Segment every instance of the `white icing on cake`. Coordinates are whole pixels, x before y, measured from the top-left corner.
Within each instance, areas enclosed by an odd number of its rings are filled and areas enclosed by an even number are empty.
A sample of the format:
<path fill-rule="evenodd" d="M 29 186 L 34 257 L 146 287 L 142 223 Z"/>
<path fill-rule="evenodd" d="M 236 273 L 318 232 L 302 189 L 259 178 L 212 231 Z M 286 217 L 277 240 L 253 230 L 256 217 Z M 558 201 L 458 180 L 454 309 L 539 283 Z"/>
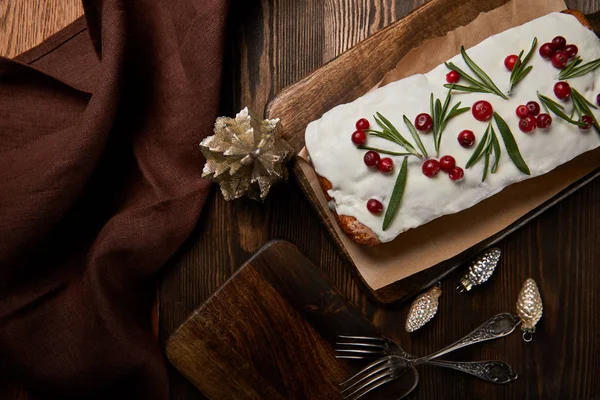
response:
<path fill-rule="evenodd" d="M 497 129 L 502 153 L 498 171 L 494 174 L 489 174 L 485 182 L 481 182 L 484 164 L 482 160 L 467 170 L 463 181 L 453 182 L 442 171 L 434 178 L 428 178 L 421 172 L 422 160 L 412 156 L 408 159 L 408 175 L 403 199 L 394 220 L 386 231 L 382 231 L 382 222 L 403 157 L 390 155 L 395 164 L 394 174 L 383 174 L 363 164 L 364 151 L 356 148 L 350 138 L 358 118 L 367 118 L 373 129 L 379 129 L 372 116 L 377 112 L 383 114 L 409 141 L 414 142 L 403 120 L 404 114 L 413 122 L 416 115 L 423 112 L 429 113 L 429 95 L 433 92 L 435 97 L 444 100 L 447 90 L 443 87 L 448 69 L 443 63 L 425 75 L 414 75 L 371 92 L 351 103 L 338 106 L 324 114 L 322 118 L 309 124 L 306 130 L 306 145 L 316 172 L 333 183 L 328 193 L 333 200 L 337 214 L 352 216 L 372 230 L 382 242 L 390 241 L 404 231 L 424 224 L 438 217 L 467 209 L 511 184 L 546 173 L 577 156 L 600 146 L 600 135 L 593 129 L 583 131 L 550 113 L 553 119 L 551 127 L 546 130 L 536 129 L 532 135 L 521 132 L 515 110 L 517 106 L 533 100 L 538 102 L 537 91 L 561 103 L 552 92 L 560 71 L 538 53 L 539 46 L 559 35 L 565 37 L 568 43 L 576 44 L 584 63 L 600 58 L 600 43 L 594 33 L 586 28 L 572 15 L 553 13 L 488 38 L 466 52 L 492 79 L 503 92 L 507 92 L 510 73 L 504 66 L 504 57 L 528 50 L 534 37 L 538 38 L 538 46 L 528 65 L 533 65 L 533 71 L 514 88 L 508 102 L 495 94 L 453 92 L 452 105 L 458 101 L 469 107 L 478 100 L 487 100 L 508 124 L 518 144 L 521 154 L 531 170 L 531 177 L 519 171 L 510 159 Z M 448 121 L 442 137 L 439 156 L 452 155 L 460 167 L 464 168 L 489 123 L 476 121 L 469 111 Z M 595 104 L 600 82 L 600 68 L 591 73 L 567 81 L 589 100 Z M 477 138 L 476 145 L 469 149 L 462 148 L 457 141 L 458 132 L 466 129 L 472 130 Z M 369 136 L 366 145 L 398 152 L 404 151 L 400 146 L 380 138 Z M 372 198 L 380 200 L 384 206 L 384 212 L 374 216 L 366 209 L 366 202 Z M 431 158 L 436 154 L 431 133 L 422 133 L 421 138 Z M 463 70 L 474 76 L 458 54 L 450 60 Z M 570 116 L 572 108 L 570 100 L 562 103 Z M 593 110 L 596 118 L 600 120 L 600 112 Z"/>

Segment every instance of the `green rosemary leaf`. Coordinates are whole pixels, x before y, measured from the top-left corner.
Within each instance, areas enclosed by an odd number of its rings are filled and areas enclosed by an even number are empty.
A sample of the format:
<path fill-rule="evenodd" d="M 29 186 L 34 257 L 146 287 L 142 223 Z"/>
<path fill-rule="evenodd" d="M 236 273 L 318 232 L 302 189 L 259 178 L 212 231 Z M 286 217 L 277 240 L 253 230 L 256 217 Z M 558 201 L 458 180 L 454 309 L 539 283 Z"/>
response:
<path fill-rule="evenodd" d="M 461 46 L 461 54 L 465 62 L 469 67 L 492 92 L 507 100 L 509 99 L 505 94 L 501 92 L 489 76 L 469 57 L 463 46 Z"/>
<path fill-rule="evenodd" d="M 468 86 L 452 84 L 444 84 L 444 87 L 458 91 L 468 92 L 481 93 L 491 93 L 487 90 L 479 87 L 472 86 Z"/>
<path fill-rule="evenodd" d="M 572 95 L 573 101 L 582 112 L 583 113 L 592 117 L 593 121 L 593 125 L 596 130 L 600 133 L 600 125 L 597 120 L 595 116 L 589 107 L 587 103 L 588 103 L 584 96 L 579 93 L 576 89 L 572 88 Z"/>
<path fill-rule="evenodd" d="M 430 114 L 432 117 L 433 119 L 434 113 L 434 96 L 432 92 L 430 95 Z"/>
<path fill-rule="evenodd" d="M 403 119 L 409 130 L 414 140 L 421 152 L 424 157 L 428 157 L 428 154 L 416 129 L 412 122 L 405 116 L 407 115 L 403 115 Z"/>
<path fill-rule="evenodd" d="M 513 86 L 515 85 L 525 77 L 533 68 L 533 66 L 529 66 L 527 67 L 521 71 L 519 73 L 515 80 L 515 82 L 511 85 Z"/>
<path fill-rule="evenodd" d="M 444 118 L 448 109 L 449 104 L 451 99 L 451 95 L 452 89 L 451 87 L 447 94 L 442 108 L 442 113 L 441 111 L 442 118 Z"/>
<path fill-rule="evenodd" d="M 566 67 L 562 69 L 561 74 L 567 74 L 575 67 L 579 65 L 582 61 L 581 57 L 579 56 L 577 56 L 565 66 Z"/>
<path fill-rule="evenodd" d="M 486 149 L 485 154 L 484 163 L 484 167 L 482 179 L 482 182 L 484 182 L 487 177 L 489 167 L 490 157 L 490 153 L 489 149 Z"/>
<path fill-rule="evenodd" d="M 571 118 L 563 111 L 564 107 L 546 96 L 542 95 L 538 93 L 538 97 L 541 103 L 548 109 L 557 116 L 562 119 L 574 125 L 580 126 L 584 126 L 587 124 L 576 121 Z"/>
<path fill-rule="evenodd" d="M 496 173 L 496 172 L 498 168 L 501 155 L 501 150 L 498 139 L 496 133 L 492 127 L 491 129 L 492 145 L 494 153 L 495 161 L 491 171 L 492 174 Z"/>
<path fill-rule="evenodd" d="M 525 66 L 529 61 L 534 53 L 535 49 L 537 45 L 537 37 L 534 37 L 533 42 L 532 40 L 532 45 L 529 51 L 525 57 L 522 63 L 523 66 Z"/>
<path fill-rule="evenodd" d="M 484 135 L 475 149 L 471 157 L 468 161 L 465 168 L 467 169 L 474 165 L 480 159 L 483 154 L 484 150 L 487 150 L 488 139 L 490 134 L 490 125 L 488 125 L 484 134 Z"/>
<path fill-rule="evenodd" d="M 461 103 L 459 102 L 454 106 L 448 114 L 447 119 L 450 119 L 454 117 L 470 110 L 472 108 L 468 107 L 458 108 L 459 107 Z"/>
<path fill-rule="evenodd" d="M 509 92 L 511 92 L 515 85 L 519 82 L 526 76 L 527 76 L 533 67 L 531 66 L 527 66 L 527 64 L 531 58 L 535 50 L 537 43 L 537 38 L 534 38 L 531 47 L 529 51 L 522 61 L 521 58 L 523 51 L 519 54 L 518 60 L 514 67 L 510 77 L 509 84 Z"/>
<path fill-rule="evenodd" d="M 451 62 L 449 63 L 446 62 L 445 65 L 450 69 L 455 71 L 459 73 L 460 77 L 470 82 L 476 86 L 480 87 L 484 92 L 488 92 L 483 84 L 471 76 Z M 443 86 L 449 87 L 452 85 L 450 84 L 446 85 Z M 458 86 L 460 85 L 456 85 L 454 86 Z"/>
<path fill-rule="evenodd" d="M 566 74 L 564 70 L 558 75 L 560 80 L 568 79 L 577 77 L 582 76 L 594 70 L 600 66 L 600 58 L 597 59 L 582 65 L 571 68 Z"/>
<path fill-rule="evenodd" d="M 507 151 L 509 156 L 515 165 L 519 170 L 529 176 L 531 173 L 528 167 L 519 150 L 518 146 L 510 129 L 506 123 L 498 113 L 494 111 L 494 118 L 499 131 L 502 137 Z"/>
<path fill-rule="evenodd" d="M 372 150 L 382 154 L 398 156 L 405 156 L 412 155 L 412 153 L 405 153 L 395 152 L 383 149 L 367 146 L 359 146 L 356 148 L 366 150 Z"/>
<path fill-rule="evenodd" d="M 591 102 L 586 98 L 583 96 L 581 96 L 581 97 L 586 104 L 588 104 L 588 106 L 592 107 L 592 108 L 597 110 L 599 108 Z"/>
<path fill-rule="evenodd" d="M 397 139 L 397 143 L 406 148 L 405 149 L 414 154 L 416 153 L 416 149 L 405 139 L 389 120 L 388 120 L 381 114 L 377 111 L 376 115 L 379 119 L 375 118 L 378 123 L 383 127 L 381 128 L 387 129 L 392 136 Z"/>
<path fill-rule="evenodd" d="M 404 159 L 393 190 L 384 218 L 382 228 L 384 231 L 388 228 L 397 212 L 403 196 L 407 178 L 407 163 L 408 157 L 405 157 Z"/>
<path fill-rule="evenodd" d="M 512 71 L 511 72 L 509 82 L 511 83 L 511 87 L 512 85 L 515 77 L 519 71 L 521 66 L 521 58 L 524 52 L 522 49 L 517 58 L 517 61 L 514 66 Z"/>

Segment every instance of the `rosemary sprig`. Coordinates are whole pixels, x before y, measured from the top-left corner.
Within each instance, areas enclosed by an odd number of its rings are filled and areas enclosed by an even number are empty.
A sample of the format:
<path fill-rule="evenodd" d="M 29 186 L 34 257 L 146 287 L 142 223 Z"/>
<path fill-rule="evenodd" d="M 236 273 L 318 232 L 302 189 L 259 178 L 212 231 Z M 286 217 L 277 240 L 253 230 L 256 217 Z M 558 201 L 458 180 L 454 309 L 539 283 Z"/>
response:
<path fill-rule="evenodd" d="M 448 68 L 459 73 L 461 77 L 465 79 L 473 85 L 471 86 L 467 86 L 446 84 L 445 87 L 459 91 L 476 92 L 482 92 L 495 94 L 507 100 L 508 98 L 495 84 L 491 78 L 469 57 L 463 46 L 461 46 L 461 54 L 465 62 L 472 72 L 476 75 L 478 79 L 471 76 L 451 62 L 445 64 Z"/>
<path fill-rule="evenodd" d="M 572 94 L 571 94 L 573 101 L 574 108 L 579 112 L 580 118 L 584 115 L 587 115 L 591 117 L 593 121 L 593 125 L 597 132 L 600 133 L 600 126 L 596 118 L 590 108 L 590 104 L 594 109 L 598 108 L 595 106 L 576 90 L 572 87 Z"/>
<path fill-rule="evenodd" d="M 484 167 L 482 181 L 483 183 L 485 181 L 490 171 L 490 166 L 489 166 L 492 153 L 493 151 L 495 160 L 490 173 L 496 173 L 499 162 L 501 153 L 497 136 L 490 121 L 482 139 L 469 160 L 466 166 L 467 169 L 477 163 L 483 156 L 484 160 Z"/>
<path fill-rule="evenodd" d="M 367 146 L 359 146 L 356 148 L 364 150 L 370 150 L 375 151 L 382 154 L 398 156 L 405 156 L 412 155 L 412 153 L 400 152 L 395 152 L 388 150 L 373 147 Z"/>
<path fill-rule="evenodd" d="M 428 155 L 428 154 L 413 123 L 405 116 L 407 115 L 403 115 L 403 119 L 409 130 L 414 140 L 422 154 L 426 159 Z"/>
<path fill-rule="evenodd" d="M 388 140 L 397 144 L 404 148 L 408 154 L 423 158 L 423 154 L 419 153 L 411 143 L 405 138 L 402 135 L 394 125 L 380 113 L 378 111 L 373 117 L 382 130 L 381 131 L 370 129 L 366 130 L 370 135 L 382 138 Z M 388 150 L 386 154 L 390 154 Z"/>
<path fill-rule="evenodd" d="M 494 119 L 498 128 L 503 139 L 504 144 L 509 156 L 515 165 L 519 170 L 529 176 L 531 173 L 519 150 L 518 146 L 510 129 L 506 123 L 498 113 L 494 111 Z"/>
<path fill-rule="evenodd" d="M 581 57 L 579 55 L 572 60 L 565 66 L 560 73 L 561 74 L 566 74 L 570 73 L 571 70 L 579 65 L 582 61 Z"/>
<path fill-rule="evenodd" d="M 408 157 L 405 157 L 404 159 L 394 187 L 392 193 L 384 218 L 382 228 L 384 231 L 388 228 L 392 221 L 398 209 L 403 196 L 407 178 L 407 161 Z"/>
<path fill-rule="evenodd" d="M 516 84 L 520 81 L 532 70 L 533 66 L 526 66 L 533 54 L 537 45 L 537 39 L 536 36 L 533 40 L 531 47 L 529 51 L 523 60 L 521 60 L 524 51 L 521 51 L 519 55 L 516 63 L 511 73 L 510 78 L 510 83 L 508 93 L 510 93 Z"/>
<path fill-rule="evenodd" d="M 585 123 L 573 120 L 571 115 L 570 118 L 564 111 L 564 107 L 560 104 L 556 102 L 548 97 L 543 95 L 538 92 L 537 94 L 540 101 L 547 112 L 551 112 L 560 118 L 571 124 L 582 127 L 587 125 Z"/>
<path fill-rule="evenodd" d="M 469 107 L 460 108 L 461 102 L 455 104 L 449 112 L 448 110 L 452 97 L 451 93 L 454 86 L 451 84 L 443 104 L 443 106 L 439 98 L 434 101 L 434 97 L 433 92 L 430 96 L 430 109 L 433 121 L 433 138 L 436 152 L 439 152 L 440 145 L 443 132 L 447 124 L 450 119 L 463 113 L 469 110 Z"/>
<path fill-rule="evenodd" d="M 563 80 L 577 77 L 582 76 L 594 70 L 600 66 L 600 58 L 589 62 L 582 65 L 578 65 L 581 61 L 577 62 L 577 58 L 564 68 L 559 75 L 559 79 Z"/>

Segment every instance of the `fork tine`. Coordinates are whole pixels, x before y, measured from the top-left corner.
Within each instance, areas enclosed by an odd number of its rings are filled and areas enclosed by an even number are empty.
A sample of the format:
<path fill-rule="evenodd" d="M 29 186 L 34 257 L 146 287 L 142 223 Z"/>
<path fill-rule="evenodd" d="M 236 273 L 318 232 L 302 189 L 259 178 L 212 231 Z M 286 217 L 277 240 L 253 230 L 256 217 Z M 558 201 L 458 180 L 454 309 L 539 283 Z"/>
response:
<path fill-rule="evenodd" d="M 368 365 L 360 371 L 344 382 L 341 383 L 340 386 L 345 386 L 344 391 L 345 391 L 367 379 L 373 375 L 376 374 L 389 367 L 388 362 L 390 357 L 386 357 L 375 361 Z"/>
<path fill-rule="evenodd" d="M 384 342 L 387 340 L 386 339 L 379 337 L 358 336 L 357 336 L 337 335 L 338 339 L 360 340 L 375 341 L 380 342 Z"/>
<path fill-rule="evenodd" d="M 350 394 L 345 394 L 342 392 L 344 399 L 351 400 L 356 400 L 362 397 L 373 390 L 390 381 L 396 379 L 393 375 L 393 371 L 389 370 L 383 372 L 378 375 L 373 377 L 362 385 L 357 388 Z"/>
<path fill-rule="evenodd" d="M 363 360 L 368 359 L 368 357 L 362 356 L 352 356 L 336 355 L 336 358 L 339 359 L 346 359 Z"/>
<path fill-rule="evenodd" d="M 372 343 L 368 343 L 348 342 L 336 342 L 336 346 L 350 346 L 363 347 L 367 347 L 384 348 L 383 344 Z"/>
<path fill-rule="evenodd" d="M 385 352 L 382 350 L 377 351 L 373 350 L 353 349 L 345 349 L 337 348 L 335 349 L 336 353 L 360 354 L 371 355 L 385 355 Z"/>

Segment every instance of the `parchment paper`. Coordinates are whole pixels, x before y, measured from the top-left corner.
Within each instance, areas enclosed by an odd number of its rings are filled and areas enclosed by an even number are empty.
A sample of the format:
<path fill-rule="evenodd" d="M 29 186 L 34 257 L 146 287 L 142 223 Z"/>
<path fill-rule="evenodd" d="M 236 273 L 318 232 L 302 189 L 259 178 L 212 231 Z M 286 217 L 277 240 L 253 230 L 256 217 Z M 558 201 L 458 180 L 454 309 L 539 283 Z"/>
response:
<path fill-rule="evenodd" d="M 351 259 L 367 284 L 375 290 L 428 268 L 455 256 L 500 231 L 600 166 L 600 148 L 582 155 L 547 174 L 512 185 L 473 207 L 459 213 L 442 217 L 418 228 L 404 232 L 391 242 L 372 247 L 357 245 L 342 232 L 328 206 L 313 168 L 307 161 L 307 152 L 304 148 L 298 156 L 300 165 L 318 199 L 321 207 L 325 210 Z M 407 54 L 397 65 L 396 69 L 386 74 L 380 86 L 417 73 L 424 73 L 460 52 L 460 46 L 472 47 L 488 37 L 552 12 L 567 9 L 562 0 L 514 0 L 490 12 L 482 14 L 469 24 L 450 32 L 445 36 L 427 41 Z"/>

